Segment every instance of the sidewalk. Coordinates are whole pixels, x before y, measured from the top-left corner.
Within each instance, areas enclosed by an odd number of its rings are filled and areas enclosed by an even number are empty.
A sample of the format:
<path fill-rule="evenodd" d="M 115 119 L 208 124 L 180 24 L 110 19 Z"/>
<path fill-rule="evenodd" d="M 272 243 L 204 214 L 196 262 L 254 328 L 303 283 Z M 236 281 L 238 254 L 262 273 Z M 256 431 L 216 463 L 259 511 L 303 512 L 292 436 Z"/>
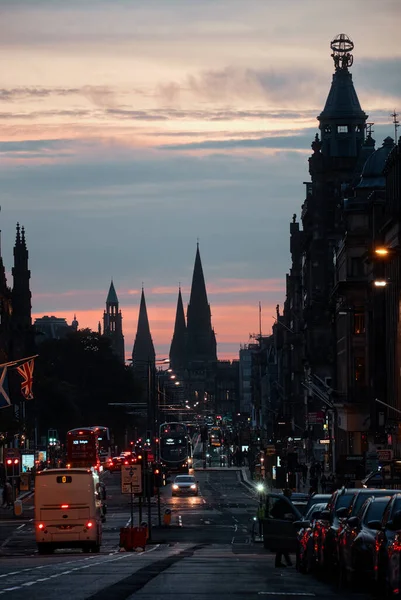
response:
<path fill-rule="evenodd" d="M 14 506 L 4 507 L 4 509 L 0 503 L 0 519 L 14 519 Z M 23 503 L 34 494 L 34 490 L 30 490 L 28 491 L 24 491 L 19 494 L 16 499 Z M 27 514 L 27 512 L 23 511 L 22 515 L 17 518 L 30 518 L 32 515 Z M 2 502 L 3 495 L 3 488 L 0 488 L 0 502 Z"/>

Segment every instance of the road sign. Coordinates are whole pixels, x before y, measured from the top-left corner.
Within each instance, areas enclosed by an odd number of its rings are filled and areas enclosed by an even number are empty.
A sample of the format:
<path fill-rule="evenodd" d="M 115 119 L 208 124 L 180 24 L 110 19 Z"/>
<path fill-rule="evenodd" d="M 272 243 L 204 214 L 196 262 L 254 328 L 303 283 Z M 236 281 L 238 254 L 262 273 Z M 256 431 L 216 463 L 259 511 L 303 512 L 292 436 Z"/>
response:
<path fill-rule="evenodd" d="M 393 458 L 393 450 L 389 449 L 383 449 L 381 450 L 377 450 L 377 454 L 379 462 L 380 461 L 391 461 Z"/>
<path fill-rule="evenodd" d="M 20 449 L 14 448 L 5 448 L 4 450 L 5 454 L 5 458 L 20 458 Z"/>
<path fill-rule="evenodd" d="M 135 494 L 142 494 L 142 488 L 141 465 L 121 465 L 121 489 L 123 494 L 131 494 L 131 492 Z"/>

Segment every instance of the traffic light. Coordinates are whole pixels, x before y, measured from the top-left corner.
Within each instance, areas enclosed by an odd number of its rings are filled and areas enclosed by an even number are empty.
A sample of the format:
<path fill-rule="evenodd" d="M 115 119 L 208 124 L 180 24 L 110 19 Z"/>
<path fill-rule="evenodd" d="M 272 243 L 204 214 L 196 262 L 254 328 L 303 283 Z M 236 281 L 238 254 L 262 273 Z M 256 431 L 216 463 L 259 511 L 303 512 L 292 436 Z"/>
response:
<path fill-rule="evenodd" d="M 20 459 L 15 457 L 14 458 L 10 458 L 6 459 L 6 474 L 7 478 L 12 477 L 18 477 L 20 474 Z"/>
<path fill-rule="evenodd" d="M 159 488 L 163 486 L 163 474 L 160 465 L 153 465 L 153 475 L 154 487 Z"/>

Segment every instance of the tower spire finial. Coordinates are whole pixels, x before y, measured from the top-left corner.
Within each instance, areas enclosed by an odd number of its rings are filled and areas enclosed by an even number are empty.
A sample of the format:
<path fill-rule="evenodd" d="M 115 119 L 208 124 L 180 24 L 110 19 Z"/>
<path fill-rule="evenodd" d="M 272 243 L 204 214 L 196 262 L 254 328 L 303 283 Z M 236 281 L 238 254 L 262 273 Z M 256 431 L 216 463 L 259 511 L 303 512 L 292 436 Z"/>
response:
<path fill-rule="evenodd" d="M 350 52 L 354 49 L 354 44 L 350 38 L 346 34 L 342 33 L 334 38 L 330 44 L 330 46 L 333 52 L 331 55 L 333 59 L 335 66 L 336 71 L 341 70 L 347 71 L 349 67 L 351 67 L 353 63 L 353 56 Z"/>

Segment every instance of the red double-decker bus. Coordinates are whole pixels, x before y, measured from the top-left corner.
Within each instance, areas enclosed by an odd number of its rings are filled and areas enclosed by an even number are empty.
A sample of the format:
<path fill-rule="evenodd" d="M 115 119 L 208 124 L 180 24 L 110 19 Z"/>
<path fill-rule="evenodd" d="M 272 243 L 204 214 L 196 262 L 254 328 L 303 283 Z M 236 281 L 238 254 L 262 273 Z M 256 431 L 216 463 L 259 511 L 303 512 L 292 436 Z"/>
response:
<path fill-rule="evenodd" d="M 67 432 L 67 465 L 73 468 L 94 468 L 99 471 L 100 465 L 99 446 L 98 435 L 94 428 L 89 427 L 73 429 Z"/>

